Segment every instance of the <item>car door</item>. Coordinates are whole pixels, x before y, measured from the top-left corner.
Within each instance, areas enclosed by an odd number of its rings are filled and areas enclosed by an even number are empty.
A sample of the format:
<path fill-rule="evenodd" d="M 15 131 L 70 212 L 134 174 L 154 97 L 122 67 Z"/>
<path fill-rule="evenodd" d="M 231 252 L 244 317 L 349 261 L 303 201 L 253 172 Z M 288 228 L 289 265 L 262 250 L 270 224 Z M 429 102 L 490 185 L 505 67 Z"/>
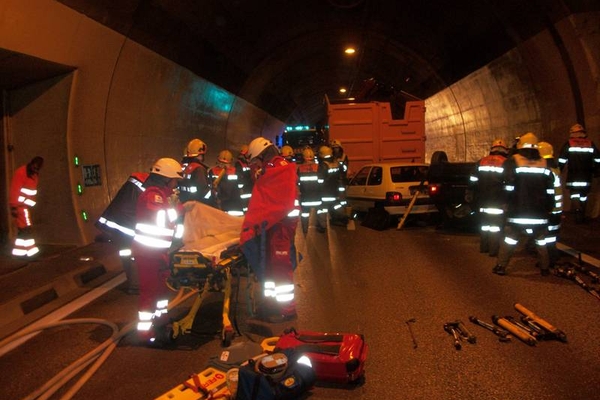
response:
<path fill-rule="evenodd" d="M 352 208 L 358 211 L 367 211 L 369 207 L 372 207 L 371 202 L 365 199 L 367 183 L 371 166 L 363 166 L 353 177 L 348 184 L 346 196 L 349 204 Z"/>

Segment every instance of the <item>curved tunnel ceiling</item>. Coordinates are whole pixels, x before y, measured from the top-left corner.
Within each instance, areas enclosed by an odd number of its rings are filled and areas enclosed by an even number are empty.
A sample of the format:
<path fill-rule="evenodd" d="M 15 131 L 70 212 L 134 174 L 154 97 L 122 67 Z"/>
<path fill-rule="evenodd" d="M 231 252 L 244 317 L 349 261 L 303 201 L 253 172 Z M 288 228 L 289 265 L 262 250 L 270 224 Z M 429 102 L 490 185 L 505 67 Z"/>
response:
<path fill-rule="evenodd" d="M 340 98 L 339 87 L 350 89 L 343 97 L 358 96 L 366 79 L 374 78 L 382 90 L 370 92 L 371 99 L 389 99 L 391 94 L 403 93 L 419 98 L 427 98 L 493 60 L 523 41 L 570 14 L 600 8 L 595 0 L 458 0 L 454 1 L 424 0 L 201 0 L 58 0 L 63 3 L 189 69 L 198 75 L 245 99 L 287 123 L 320 124 L 325 120 L 324 95 L 334 100 Z M 358 52 L 350 58 L 342 51 L 346 45 L 354 45 Z"/>

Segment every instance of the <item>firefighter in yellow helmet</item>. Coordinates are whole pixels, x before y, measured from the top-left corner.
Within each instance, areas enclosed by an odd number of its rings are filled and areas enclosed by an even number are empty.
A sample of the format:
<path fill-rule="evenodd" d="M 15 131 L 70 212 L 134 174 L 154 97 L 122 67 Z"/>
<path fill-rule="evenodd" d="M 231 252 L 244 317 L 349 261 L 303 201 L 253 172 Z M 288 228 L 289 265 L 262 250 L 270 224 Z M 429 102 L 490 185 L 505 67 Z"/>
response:
<path fill-rule="evenodd" d="M 288 145 L 284 145 L 281 149 L 281 156 L 287 160 L 289 162 L 295 162 L 294 155 L 294 151 L 292 147 Z"/>
<path fill-rule="evenodd" d="M 321 187 L 323 182 L 319 175 L 319 164 L 316 162 L 313 148 L 307 147 L 302 151 L 303 161 L 298 167 L 298 174 L 300 195 L 301 217 L 302 228 L 305 235 L 308 229 L 310 216 L 319 210 L 322 203 L 321 194 Z"/>
<path fill-rule="evenodd" d="M 508 150 L 505 140 L 497 139 L 492 142 L 489 154 L 481 159 L 476 163 L 475 170 L 470 177 L 470 183 L 469 188 L 473 195 L 475 203 L 479 211 L 480 235 L 480 252 L 487 253 L 492 257 L 497 257 L 504 224 L 503 218 L 504 214 L 503 191 L 503 165 L 507 158 Z"/>
<path fill-rule="evenodd" d="M 574 124 L 569 131 L 569 139 L 562 147 L 559 153 L 558 162 L 561 172 L 567 167 L 567 173 L 565 185 L 569 192 L 569 196 L 571 201 L 571 210 L 575 210 L 576 222 L 580 223 L 585 220 L 585 210 L 594 175 L 598 170 L 600 166 L 600 152 L 592 140 L 587 135 L 585 128 L 580 124 Z"/>
<path fill-rule="evenodd" d="M 183 178 L 180 184 L 180 199 L 183 203 L 187 201 L 198 201 L 215 207 L 215 203 L 212 194 L 208 173 L 209 168 L 204 162 L 204 158 L 207 151 L 207 145 L 201 140 L 196 138 L 191 140 L 186 147 L 185 154 L 182 160 L 182 164 L 184 169 L 183 174 Z"/>
<path fill-rule="evenodd" d="M 521 136 L 517 145 L 517 152 L 513 155 L 503 164 L 504 174 L 504 184 L 506 200 L 506 216 L 504 232 L 504 241 L 501 243 L 497 263 L 492 272 L 499 275 L 505 275 L 507 266 L 516 247 L 522 237 L 534 238 L 538 257 L 538 262 L 542 275 L 549 275 L 549 259 L 547 245 L 549 217 L 555 204 L 554 175 L 548 165 L 546 159 L 542 158 L 538 149 L 538 138 L 532 133 L 527 133 Z"/>
<path fill-rule="evenodd" d="M 322 185 L 321 196 L 322 204 L 320 209 L 317 213 L 317 229 L 320 233 L 326 231 L 328 219 L 331 224 L 346 226 L 347 221 L 342 219 L 345 218 L 345 199 L 342 197 L 345 190 L 343 179 L 339 164 L 334 160 L 332 148 L 324 145 L 320 147 L 318 152 L 319 170 L 320 179 L 323 181 Z"/>
<path fill-rule="evenodd" d="M 546 160 L 554 175 L 554 182 L 555 196 L 554 207 L 549 217 L 547 244 L 549 256 L 550 268 L 553 268 L 559 258 L 559 254 L 556 245 L 559 236 L 562 217 L 563 201 L 562 182 L 561 184 L 560 171 L 557 161 L 554 156 L 553 146 L 547 142 L 538 142 L 538 148 L 541 156 Z"/>
<path fill-rule="evenodd" d="M 216 202 L 218 208 L 234 216 L 243 216 L 243 208 L 241 198 L 240 189 L 238 185 L 238 177 L 236 169 L 233 163 L 233 154 L 228 150 L 222 150 L 217 157 L 217 163 L 209 171 L 209 178 L 213 192 L 212 196 Z"/>

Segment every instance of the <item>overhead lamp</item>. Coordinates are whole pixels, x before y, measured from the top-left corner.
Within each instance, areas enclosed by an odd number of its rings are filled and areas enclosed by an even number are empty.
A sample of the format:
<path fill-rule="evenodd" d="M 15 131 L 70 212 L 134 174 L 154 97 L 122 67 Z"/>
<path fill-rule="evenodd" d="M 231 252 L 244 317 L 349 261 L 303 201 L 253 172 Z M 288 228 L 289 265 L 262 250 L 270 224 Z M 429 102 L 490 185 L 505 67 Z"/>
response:
<path fill-rule="evenodd" d="M 349 47 L 345 49 L 344 52 L 349 55 L 355 54 L 356 50 L 354 49 L 355 48 Z"/>
<path fill-rule="evenodd" d="M 339 89 L 340 94 L 341 93 L 345 93 L 347 92 L 346 88 L 343 88 L 343 87 Z"/>

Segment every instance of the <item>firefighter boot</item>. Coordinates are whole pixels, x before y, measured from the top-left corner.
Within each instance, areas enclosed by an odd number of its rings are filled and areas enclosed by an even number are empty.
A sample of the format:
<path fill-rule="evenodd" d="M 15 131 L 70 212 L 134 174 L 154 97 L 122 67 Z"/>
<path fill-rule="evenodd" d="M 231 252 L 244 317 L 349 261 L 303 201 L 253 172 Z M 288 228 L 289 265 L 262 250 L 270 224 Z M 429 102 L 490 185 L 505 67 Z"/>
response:
<path fill-rule="evenodd" d="M 506 275 L 506 271 L 505 267 L 500 265 L 496 265 L 493 269 L 492 272 L 495 274 L 502 276 Z"/>

